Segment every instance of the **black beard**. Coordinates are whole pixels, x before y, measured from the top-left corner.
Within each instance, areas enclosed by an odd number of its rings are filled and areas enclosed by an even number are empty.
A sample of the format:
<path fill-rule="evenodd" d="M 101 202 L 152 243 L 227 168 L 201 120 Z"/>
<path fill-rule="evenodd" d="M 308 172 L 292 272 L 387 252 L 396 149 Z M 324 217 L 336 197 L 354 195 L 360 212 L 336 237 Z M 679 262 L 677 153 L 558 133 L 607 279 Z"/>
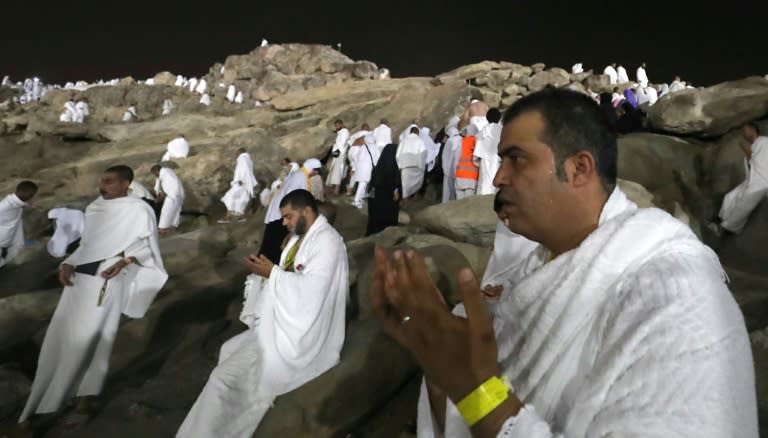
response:
<path fill-rule="evenodd" d="M 307 231 L 307 223 L 305 215 L 301 215 L 297 221 L 295 228 L 295 234 L 300 236 L 306 233 Z"/>

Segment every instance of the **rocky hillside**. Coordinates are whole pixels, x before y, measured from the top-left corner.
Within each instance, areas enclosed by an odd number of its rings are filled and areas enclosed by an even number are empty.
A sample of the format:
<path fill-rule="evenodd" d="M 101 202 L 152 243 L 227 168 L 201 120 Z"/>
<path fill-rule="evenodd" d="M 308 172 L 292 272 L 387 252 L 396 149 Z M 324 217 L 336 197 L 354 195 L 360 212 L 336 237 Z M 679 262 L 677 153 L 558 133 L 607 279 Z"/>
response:
<path fill-rule="evenodd" d="M 387 117 L 396 136 L 415 117 L 435 132 L 454 114 L 460 114 L 473 97 L 503 109 L 524 95 L 547 86 L 578 88 L 586 82 L 595 91 L 608 90 L 607 77 L 589 72 L 573 75 L 561 68 L 490 61 L 464 66 L 431 78 L 389 78 L 385 70 L 368 61 L 354 61 L 326 46 L 288 44 L 266 46 L 214 65 L 205 77 L 213 101 L 209 107 L 199 103 L 200 95 L 173 85 L 176 75 L 166 72 L 154 76 L 155 85 L 140 84 L 127 77 L 119 85 L 52 91 L 41 101 L 22 106 L 12 104 L 13 90 L 0 88 L 0 169 L 0 192 L 9 193 L 21 177 L 39 181 L 41 190 L 24 219 L 30 245 L 14 264 L 0 271 L 0 434 L 12 425 L 28 393 L 42 336 L 59 296 L 55 261 L 45 253 L 42 233 L 48 208 L 85 205 L 94 198 L 99 174 L 106 166 L 123 163 L 133 167 L 139 180 L 151 187 L 150 167 L 162 157 L 168 140 L 183 133 L 191 144 L 191 156 L 174 163 L 188 193 L 180 232 L 161 239 L 161 247 L 171 279 L 145 319 L 124 321 L 120 329 L 101 411 L 77 436 L 172 436 L 215 364 L 220 344 L 244 328 L 237 320 L 246 272 L 238 260 L 259 247 L 265 210 L 255 209 L 245 224 L 215 224 L 225 210 L 219 199 L 229 186 L 237 147 L 245 147 L 253 156 L 262 187 L 274 179 L 280 158 L 287 156 L 299 161 L 324 154 L 334 138 L 333 121 L 340 117 L 351 130 Z M 464 265 L 481 274 L 488 259 L 495 223 L 490 197 L 477 197 L 438 206 L 430 199 L 408 205 L 402 226 L 362 239 L 366 217 L 339 197 L 335 225 L 345 237 L 349 254 L 351 293 L 347 339 L 340 365 L 305 387 L 277 399 L 256 436 L 399 436 L 413 419 L 419 373 L 409 356 L 381 333 L 371 314 L 367 294 L 372 268 L 373 244 L 417 248 L 427 256 L 435 280 L 451 303 L 457 300 L 455 272 Z M 768 80 L 750 77 L 705 89 L 690 89 L 666 96 L 650 109 L 647 132 L 620 137 L 619 172 L 624 190 L 641 205 L 657 205 L 684 220 L 708 243 L 713 239 L 700 222 L 716 197 L 727 192 L 745 177 L 737 129 L 743 122 L 768 116 Z M 768 205 L 763 202 L 742 234 L 725 240 L 717 247 L 752 334 L 762 418 L 768 419 L 768 346 L 764 340 L 768 321 L 768 226 Z M 83 125 L 57 122 L 64 101 L 87 96 L 92 114 Z M 62 416 L 53 416 L 42 423 L 42 436 L 60 436 Z M 229 103 L 224 96 L 230 83 L 245 94 L 243 104 Z M 137 104 L 138 121 L 120 122 L 129 104 Z M 170 99 L 176 108 L 170 115 L 160 115 L 164 99 Z"/>

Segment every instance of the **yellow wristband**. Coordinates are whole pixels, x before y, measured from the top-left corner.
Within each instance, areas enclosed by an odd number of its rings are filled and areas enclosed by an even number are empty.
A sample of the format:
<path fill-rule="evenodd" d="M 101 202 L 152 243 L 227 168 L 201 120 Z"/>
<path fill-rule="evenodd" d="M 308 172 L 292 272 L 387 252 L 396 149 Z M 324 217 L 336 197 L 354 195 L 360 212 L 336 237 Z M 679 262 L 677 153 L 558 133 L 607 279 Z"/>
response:
<path fill-rule="evenodd" d="M 493 376 L 479 386 L 456 405 L 459 411 L 467 424 L 471 427 L 484 418 L 508 398 L 511 385 L 506 382 L 497 376 Z"/>

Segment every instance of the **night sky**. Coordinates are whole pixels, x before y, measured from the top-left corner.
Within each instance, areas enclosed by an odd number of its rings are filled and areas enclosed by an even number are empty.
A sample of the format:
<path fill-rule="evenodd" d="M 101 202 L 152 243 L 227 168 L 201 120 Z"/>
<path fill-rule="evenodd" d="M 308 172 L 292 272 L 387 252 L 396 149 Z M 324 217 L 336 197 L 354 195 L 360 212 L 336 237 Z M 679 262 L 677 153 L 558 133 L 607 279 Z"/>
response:
<path fill-rule="evenodd" d="M 248 6 L 228 7 L 226 2 L 209 2 L 203 7 L 184 4 L 122 2 L 115 9 L 102 3 L 99 9 L 85 7 L 79 2 L 51 5 L 26 1 L 3 6 L 0 28 L 0 76 L 8 74 L 15 80 L 37 75 L 47 82 L 106 79 L 130 75 L 140 80 L 165 70 L 188 76 L 205 74 L 213 63 L 223 61 L 228 55 L 246 53 L 257 47 L 264 36 L 272 43 L 300 42 L 334 45 L 341 41 L 343 53 L 356 60 L 366 59 L 390 70 L 393 77 L 432 76 L 462 65 L 489 59 L 510 61 L 528 65 L 539 62 L 568 69 L 577 61 L 599 73 L 611 59 L 624 65 L 633 79 L 638 62 L 645 61 L 651 82 L 670 82 L 676 73 L 696 85 L 709 85 L 726 80 L 768 73 L 768 0 L 738 0 L 697 2 L 589 1 L 510 1 L 500 2 L 464 1 L 465 7 L 457 8 L 455 2 L 383 2 L 315 1 L 306 3 L 284 1 L 250 1 Z"/>

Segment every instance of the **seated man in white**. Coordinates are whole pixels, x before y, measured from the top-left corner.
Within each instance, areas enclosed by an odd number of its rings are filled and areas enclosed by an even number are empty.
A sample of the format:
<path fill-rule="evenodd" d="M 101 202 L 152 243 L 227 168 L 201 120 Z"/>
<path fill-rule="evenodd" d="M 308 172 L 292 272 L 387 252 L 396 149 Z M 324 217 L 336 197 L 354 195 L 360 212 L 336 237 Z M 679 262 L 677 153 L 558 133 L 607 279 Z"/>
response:
<path fill-rule="evenodd" d="M 253 162 L 250 156 L 244 148 L 239 148 L 236 152 L 236 166 L 230 188 L 221 199 L 227 209 L 227 213 L 226 218 L 218 222 L 229 222 L 233 220 L 245 220 L 243 216 L 248 205 L 251 199 L 254 195 L 255 188 L 258 184 L 253 171 Z"/>
<path fill-rule="evenodd" d="M 28 203 L 37 192 L 38 187 L 33 181 L 22 181 L 16 187 L 15 192 L 6 196 L 0 203 L 0 267 L 4 266 L 14 258 L 15 258 L 24 246 L 24 236 L 22 216 L 23 210 L 28 204 Z"/>
<path fill-rule="evenodd" d="M 184 158 L 188 157 L 190 147 L 184 135 L 180 135 L 168 142 L 167 147 L 167 151 L 162 157 L 161 161 L 167 161 L 171 160 L 175 158 Z"/>
<path fill-rule="evenodd" d="M 123 113 L 122 120 L 122 121 L 127 122 L 133 121 L 134 120 L 138 117 L 137 114 L 137 110 L 135 106 L 136 105 L 132 105 Z"/>
<path fill-rule="evenodd" d="M 744 139 L 741 144 L 745 157 L 744 161 L 746 176 L 745 180 L 725 195 L 719 214 L 721 220 L 720 227 L 732 233 L 740 233 L 746 224 L 750 214 L 768 194 L 768 137 L 760 135 L 759 128 L 753 123 L 749 123 L 742 128 Z"/>
<path fill-rule="evenodd" d="M 54 257 L 62 257 L 67 254 L 71 254 L 75 250 L 79 243 L 84 227 L 85 214 L 80 210 L 65 208 L 56 208 L 49 211 L 48 218 L 52 221 L 55 228 L 53 235 L 47 244 L 47 249 L 50 255 Z"/>
<path fill-rule="evenodd" d="M 348 293 L 348 257 L 342 238 L 323 216 L 318 214 L 316 201 L 307 190 L 299 189 L 288 193 L 279 204 L 283 220 L 292 235 L 281 255 L 280 264 L 276 266 L 264 256 L 249 255 L 243 262 L 255 275 L 249 275 L 246 285 L 246 297 L 240 318 L 249 329 L 226 342 L 221 348 L 218 365 L 212 372 L 206 385 L 178 431 L 177 437 L 223 438 L 251 436 L 276 397 L 299 387 L 322 374 L 338 363 L 345 334 L 345 311 Z"/>
<path fill-rule="evenodd" d="M 458 273 L 459 291 L 464 302 L 451 312 L 436 289 L 422 258 L 413 251 L 396 252 L 393 263 L 381 247 L 376 249 L 376 263 L 371 290 L 371 303 L 385 330 L 413 354 L 426 376 L 418 406 L 418 437 L 494 437 L 519 438 L 570 437 L 758 437 L 755 379 L 750 341 L 741 312 L 726 284 L 726 276 L 716 254 L 699 240 L 688 226 L 657 208 L 637 208 L 616 185 L 616 134 L 605 124 L 598 106 L 583 94 L 561 89 L 546 89 L 521 98 L 506 111 L 498 150 L 503 162 L 494 180 L 503 202 L 509 202 L 507 216 L 512 230 L 540 244 L 506 280 L 508 285 L 490 313 L 471 268 Z"/>

